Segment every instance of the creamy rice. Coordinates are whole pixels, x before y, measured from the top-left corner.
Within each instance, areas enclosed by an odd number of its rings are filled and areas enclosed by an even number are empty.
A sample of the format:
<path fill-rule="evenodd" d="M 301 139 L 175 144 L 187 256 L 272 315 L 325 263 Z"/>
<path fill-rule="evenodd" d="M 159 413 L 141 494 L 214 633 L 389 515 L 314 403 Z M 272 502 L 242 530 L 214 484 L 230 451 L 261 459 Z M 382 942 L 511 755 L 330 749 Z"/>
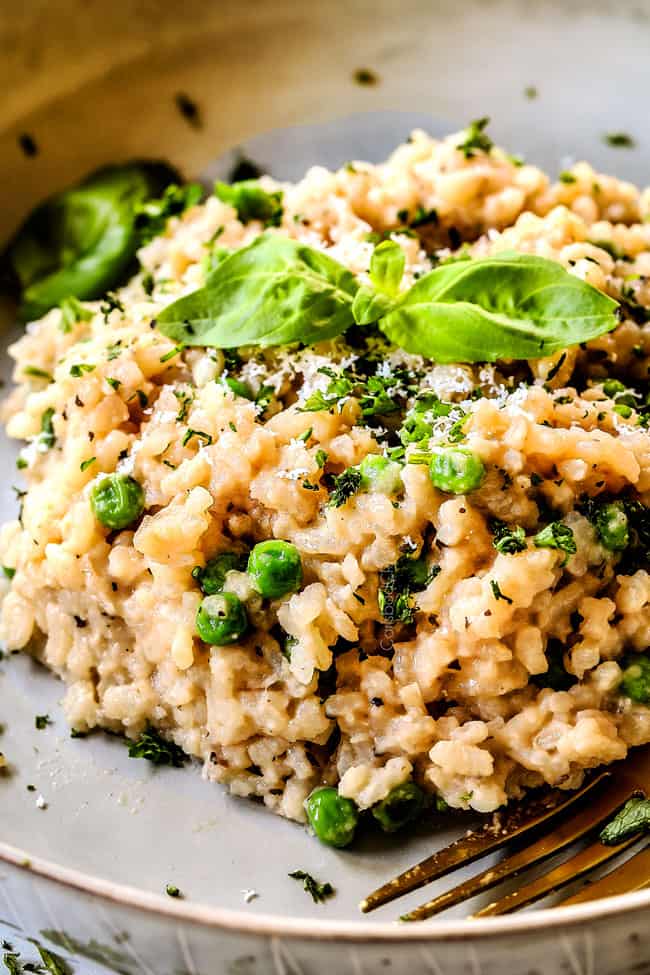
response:
<path fill-rule="evenodd" d="M 360 350 L 342 339 L 311 349 L 242 353 L 239 362 L 217 350 L 179 351 L 154 326 L 160 308 L 203 283 L 203 258 L 220 226 L 219 246 L 238 248 L 262 233 L 260 222 L 240 223 L 235 210 L 214 197 L 169 222 L 166 233 L 140 251 L 142 268 L 153 276 L 153 292 L 146 294 L 141 273 L 118 293 L 124 311 L 93 304 L 93 318 L 64 333 L 58 308 L 32 324 L 12 349 L 16 383 L 2 414 L 10 437 L 26 441 L 22 517 L 1 529 L 0 561 L 14 571 L 2 609 L 2 635 L 9 648 L 27 648 L 64 680 L 66 717 L 81 732 L 100 726 L 136 738 L 148 724 L 203 761 L 206 775 L 292 819 L 304 820 L 303 800 L 315 786 L 327 782 L 367 809 L 409 777 L 453 807 L 490 811 L 542 782 L 574 789 L 587 769 L 624 757 L 629 746 L 650 741 L 650 710 L 619 693 L 622 656 L 647 649 L 650 630 L 650 573 L 602 547 L 584 509 L 584 497 L 628 495 L 650 503 L 650 436 L 635 412 L 626 417 L 602 386 L 607 377 L 643 383 L 650 364 L 650 329 L 634 304 L 650 305 L 650 194 L 579 163 L 559 182 L 495 149 L 465 158 L 454 135 L 440 143 L 417 131 L 384 165 L 351 164 L 334 173 L 314 167 L 298 185 L 285 185 L 281 233 L 327 251 L 365 281 L 373 245 L 368 235 L 400 226 L 403 211 L 435 210 L 438 218 L 417 234 L 396 233 L 407 263 L 404 287 L 429 268 L 433 248 L 443 256 L 463 241 L 480 257 L 508 248 L 552 258 L 613 297 L 632 296 L 618 329 L 580 348 L 526 364 L 442 366 L 384 347 L 364 351 L 364 368 L 434 392 L 469 414 L 464 439 L 489 471 L 482 487 L 465 498 L 435 490 L 424 466 L 405 464 L 399 502 L 377 492 L 357 493 L 338 509 L 327 505 L 329 478 L 384 447 L 384 430 L 362 423 L 359 399 L 349 395 L 332 411 L 303 412 L 300 404 L 331 380 L 318 369 L 358 367 Z M 216 553 L 274 537 L 294 542 L 303 557 L 304 581 L 300 592 L 263 602 L 244 573 L 230 573 L 226 587 L 245 599 L 253 628 L 240 644 L 211 648 L 198 639 L 193 621 L 202 596 L 191 571 Z M 146 511 L 137 528 L 110 534 L 94 518 L 88 494 L 99 476 L 115 470 L 132 474 L 145 489 Z M 415 597 L 413 623 L 387 620 L 377 606 L 387 567 L 423 549 L 439 570 Z M 531 544 L 551 510 L 574 531 L 575 555 Z M 527 548 L 512 555 L 496 552 L 491 527 L 494 518 L 524 527 Z M 221 381 L 228 374 L 264 392 L 265 405 L 234 395 Z M 548 662 L 559 654 L 568 675 L 567 690 L 547 687 Z M 53 447 L 40 434 L 43 413 L 53 409 Z M 52 383 L 24 372 L 29 366 L 50 373 Z M 188 429 L 206 432 L 212 443 L 186 437 Z M 442 441 L 450 425 L 446 416 L 433 432 Z M 95 368 L 71 376 L 71 365 L 84 363 Z"/>

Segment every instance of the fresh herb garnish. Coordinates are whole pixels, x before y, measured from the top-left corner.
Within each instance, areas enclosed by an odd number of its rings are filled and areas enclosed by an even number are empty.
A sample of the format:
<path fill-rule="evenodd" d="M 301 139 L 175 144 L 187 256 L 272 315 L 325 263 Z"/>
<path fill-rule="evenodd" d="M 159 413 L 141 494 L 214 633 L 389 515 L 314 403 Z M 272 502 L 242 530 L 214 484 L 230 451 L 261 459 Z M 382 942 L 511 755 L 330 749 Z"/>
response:
<path fill-rule="evenodd" d="M 440 363 L 494 361 L 502 358 L 535 359 L 585 341 L 614 328 L 617 322 L 615 301 L 567 272 L 556 263 L 536 256 L 505 252 L 493 257 L 441 265 L 419 279 L 401 299 L 397 306 L 379 321 L 379 327 L 395 344 L 409 352 L 431 358 Z"/>
<path fill-rule="evenodd" d="M 80 472 L 84 472 L 97 460 L 96 455 L 87 459 L 80 463 Z"/>
<path fill-rule="evenodd" d="M 348 499 L 358 492 L 362 482 L 362 476 L 360 471 L 355 468 L 348 468 L 340 474 L 334 477 L 334 486 L 330 494 L 328 505 L 331 507 L 338 508 L 345 504 Z"/>
<path fill-rule="evenodd" d="M 54 408 L 50 407 L 44 411 L 41 417 L 41 431 L 39 435 L 39 443 L 46 449 L 50 449 L 56 444 L 56 438 L 53 425 L 53 417 L 55 412 Z"/>
<path fill-rule="evenodd" d="M 191 207 L 199 203 L 203 195 L 203 189 L 197 182 L 184 185 L 171 184 L 165 188 L 163 194 L 160 198 L 147 200 L 138 205 L 135 212 L 135 226 L 139 241 L 139 247 L 145 244 L 155 237 L 164 233 L 168 220 L 173 216 L 178 216 Z"/>
<path fill-rule="evenodd" d="M 533 544 L 539 548 L 548 548 L 557 549 L 563 551 L 565 555 L 562 565 L 565 565 L 569 556 L 576 553 L 577 548 L 572 529 L 561 522 L 557 521 L 548 524 L 533 537 Z"/>
<path fill-rule="evenodd" d="M 490 528 L 493 534 L 493 544 L 496 550 L 503 554 L 514 554 L 526 550 L 525 530 L 520 526 L 511 526 L 498 519 L 493 519 L 490 524 Z"/>
<path fill-rule="evenodd" d="M 399 347 L 442 363 L 493 361 L 503 358 L 538 358 L 593 338 L 615 327 L 617 302 L 566 271 L 557 263 L 534 255 L 505 252 L 496 256 L 442 264 L 421 278 L 397 300 L 370 289 L 368 318 L 378 321 L 379 328 Z M 354 323 L 353 307 L 359 288 L 353 275 L 328 255 L 278 235 L 261 234 L 251 245 L 233 253 L 211 274 L 204 287 L 168 305 L 157 318 L 161 333 L 186 345 L 226 348 L 253 345 L 264 347 L 300 342 L 307 345 L 339 336 Z M 383 268 L 381 281 L 393 281 L 400 257 L 390 248 L 391 270 Z M 378 294 L 382 307 L 377 310 L 371 306 Z"/>
<path fill-rule="evenodd" d="M 158 328 L 168 337 L 190 346 L 215 346 L 221 348 L 235 348 L 244 345 L 274 346 L 299 341 L 307 345 L 338 336 L 353 323 L 351 304 L 357 286 L 353 275 L 340 264 L 325 254 L 290 239 L 276 235 L 263 234 L 250 245 L 235 252 L 216 268 L 204 287 L 170 304 L 158 315 Z"/>
<path fill-rule="evenodd" d="M 618 845 L 638 833 L 647 832 L 650 828 L 650 799 L 635 797 L 628 801 L 612 820 L 604 827 L 599 836 L 601 843 L 608 846 Z"/>
<path fill-rule="evenodd" d="M 380 570 L 379 578 L 378 606 L 384 620 L 389 623 L 397 622 L 412 623 L 414 618 L 414 594 L 423 590 L 426 586 L 441 570 L 435 565 L 430 572 L 424 559 L 415 559 L 407 555 L 401 555 L 397 562 Z"/>
<path fill-rule="evenodd" d="M 96 366 L 92 364 L 84 363 L 77 363 L 79 364 L 74 364 L 70 367 L 69 374 L 74 378 L 79 378 L 86 374 L 95 370 Z"/>
<path fill-rule="evenodd" d="M 61 316 L 60 330 L 65 334 L 69 333 L 77 323 L 88 321 L 92 318 L 93 314 L 92 310 L 86 307 L 74 297 L 70 296 L 60 302 Z"/>
<path fill-rule="evenodd" d="M 318 371 L 330 377 L 331 381 L 324 391 L 316 389 L 300 406 L 300 412 L 314 412 L 324 410 L 331 410 L 338 406 L 340 402 L 350 395 L 354 388 L 353 382 L 343 374 L 338 374 L 328 367 L 322 367 Z"/>
<path fill-rule="evenodd" d="M 473 157 L 478 152 L 489 153 L 493 147 L 493 142 L 487 134 L 485 130 L 490 121 L 489 117 L 483 117 L 476 120 L 472 121 L 463 134 L 463 140 L 455 147 L 460 151 L 462 151 L 466 159 Z"/>
<path fill-rule="evenodd" d="M 205 446 L 212 444 L 213 440 L 211 435 L 203 431 L 188 428 L 182 440 L 182 446 L 185 446 L 194 438 L 202 441 Z"/>
<path fill-rule="evenodd" d="M 499 584 L 497 580 L 491 578 L 490 583 L 490 587 L 495 600 L 499 601 L 500 600 L 504 601 L 509 604 L 513 604 L 513 600 L 502 591 Z"/>
<path fill-rule="evenodd" d="M 134 225 L 136 207 L 150 197 L 158 195 L 176 175 L 169 167 L 156 163 L 133 163 L 100 169 L 77 185 L 50 198 L 36 208 L 17 232 L 7 249 L 6 256 L 22 287 L 21 317 L 25 320 L 36 319 L 71 296 L 81 300 L 100 298 L 108 290 L 120 284 L 127 275 L 139 243 Z"/>
<path fill-rule="evenodd" d="M 296 870 L 288 874 L 289 877 L 303 882 L 303 889 L 311 896 L 313 901 L 317 903 L 323 901 L 334 894 L 334 889 L 330 882 L 318 882 L 313 876 L 306 872 L 301 870 Z"/>
<path fill-rule="evenodd" d="M 48 725 L 52 723 L 50 718 L 48 714 L 41 715 L 35 715 L 35 728 L 38 730 L 44 730 Z"/>
<path fill-rule="evenodd" d="M 161 737 L 157 731 L 149 725 L 136 741 L 127 741 L 129 757 L 146 759 L 156 765 L 162 766 L 167 765 L 177 768 L 181 768 L 188 759 L 184 751 L 176 744 Z"/>
<path fill-rule="evenodd" d="M 282 191 L 269 192 L 263 189 L 256 180 L 246 180 L 232 184 L 217 182 L 215 186 L 215 195 L 222 201 L 232 206 L 237 212 L 238 219 L 243 223 L 247 223 L 253 220 L 260 220 L 267 227 L 276 227 L 281 224 L 283 213 L 283 195 Z"/>
<path fill-rule="evenodd" d="M 566 185 L 577 183 L 577 178 L 575 174 L 567 170 L 564 170 L 559 175 L 559 181 Z"/>
<path fill-rule="evenodd" d="M 170 897 L 180 899 L 182 896 L 180 889 L 175 885 L 171 884 L 167 884 L 165 888 L 166 894 Z"/>
<path fill-rule="evenodd" d="M 33 378 L 42 379 L 50 383 L 54 382 L 53 376 L 48 372 L 38 367 L 29 365 L 24 367 L 22 371 L 24 375 Z"/>

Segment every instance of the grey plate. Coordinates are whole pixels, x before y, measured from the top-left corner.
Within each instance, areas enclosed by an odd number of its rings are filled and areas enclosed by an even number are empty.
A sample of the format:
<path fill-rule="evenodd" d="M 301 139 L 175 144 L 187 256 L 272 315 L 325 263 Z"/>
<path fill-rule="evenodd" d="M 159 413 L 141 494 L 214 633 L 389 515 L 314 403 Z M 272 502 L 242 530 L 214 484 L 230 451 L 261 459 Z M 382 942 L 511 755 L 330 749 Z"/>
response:
<path fill-rule="evenodd" d="M 388 0 L 302 4 L 285 0 L 245 5 L 187 0 L 183 5 L 127 0 L 79 5 L 67 0 L 48 12 L 25 9 L 0 17 L 0 82 L 6 95 L 0 108 L 0 149 L 4 189 L 0 236 L 5 238 L 36 199 L 99 164 L 136 155 L 170 157 L 192 175 L 223 176 L 239 146 L 280 178 L 297 178 L 313 162 L 334 166 L 352 157 L 381 158 L 417 124 L 438 135 L 483 114 L 492 114 L 494 138 L 556 172 L 578 157 L 642 183 L 650 147 L 645 127 L 645 94 L 650 88 L 648 3 L 559 2 Z M 436 821 L 399 840 L 368 836 L 351 852 L 323 848 L 304 830 L 201 780 L 198 768 L 160 771 L 128 758 L 120 741 L 102 735 L 71 741 L 58 705 L 62 687 L 56 680 L 19 654 L 0 664 L 0 720 L 7 725 L 0 746 L 12 763 L 11 775 L 0 782 L 0 918 L 32 934 L 63 927 L 75 936 L 67 950 L 78 956 L 91 937 L 116 945 L 120 926 L 127 927 L 132 947 L 112 971 L 271 973 L 308 974 L 325 965 L 310 938 L 328 939 L 327 965 L 359 975 L 383 963 L 364 941 L 390 938 L 393 971 L 522 974 L 534 969 L 583 973 L 618 972 L 650 954 L 633 941 L 647 894 L 560 914 L 537 912 L 512 919 L 471 925 L 452 917 L 407 929 L 386 924 L 422 897 L 417 894 L 364 919 L 355 905 L 371 888 L 467 828 L 472 820 Z M 298 867 L 335 884 L 337 896 L 316 906 L 286 873 Z M 12 516 L 15 447 L 0 439 L 0 460 L 6 473 L 0 488 L 0 515 Z M 203 128 L 192 129 L 173 106 L 176 92 L 186 91 L 202 106 Z M 603 132 L 630 131 L 639 143 L 634 151 L 613 150 L 603 143 Z M 27 130 L 43 150 L 34 160 L 21 155 L 16 138 Z M 351 80 L 357 67 L 371 67 L 380 77 L 377 87 L 360 87 Z M 177 903 L 161 894 L 169 881 L 179 886 L 188 899 Z M 34 729 L 34 715 L 49 712 L 54 723 L 41 732 Z M 9 865 L 22 859 L 9 848 L 26 851 L 33 872 Z M 420 937 L 437 947 L 432 956 L 413 944 Z M 243 890 L 256 889 L 260 897 L 245 905 Z M 523 96 L 528 85 L 539 88 L 536 100 Z M 49 805 L 36 808 L 39 793 Z"/>

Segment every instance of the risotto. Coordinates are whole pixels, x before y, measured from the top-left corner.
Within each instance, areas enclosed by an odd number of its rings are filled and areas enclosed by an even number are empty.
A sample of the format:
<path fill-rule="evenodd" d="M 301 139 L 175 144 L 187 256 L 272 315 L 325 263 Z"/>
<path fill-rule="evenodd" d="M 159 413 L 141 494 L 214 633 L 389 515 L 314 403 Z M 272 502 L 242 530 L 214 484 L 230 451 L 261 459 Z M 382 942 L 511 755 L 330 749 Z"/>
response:
<path fill-rule="evenodd" d="M 15 387 L 3 406 L 7 434 L 26 443 L 18 460 L 27 484 L 19 517 L 1 529 L 0 559 L 8 575 L 1 630 L 8 649 L 26 648 L 63 679 L 66 718 L 78 733 L 102 727 L 135 740 L 158 735 L 203 762 L 205 776 L 294 820 L 305 821 L 305 800 L 322 786 L 332 789 L 353 816 L 373 808 L 381 824 L 386 800 L 408 786 L 425 804 L 489 812 L 545 782 L 568 790 L 579 786 L 586 770 L 624 757 L 629 747 L 650 741 L 650 680 L 644 683 L 650 628 L 650 436 L 647 425 L 650 325 L 650 194 L 579 163 L 553 183 L 544 173 L 493 147 L 480 126 L 438 142 L 418 130 L 381 165 L 354 162 L 333 173 L 316 166 L 295 186 L 262 177 L 253 188 L 267 208 L 246 207 L 234 184 L 172 218 L 139 252 L 140 272 L 104 301 L 50 309 L 12 347 Z M 359 288 L 388 314 L 387 293 L 372 295 L 372 254 L 389 253 L 400 271 L 390 285 L 398 298 L 436 268 L 461 268 L 506 252 L 544 258 L 572 283 L 584 282 L 618 302 L 616 328 L 536 358 L 514 354 L 460 362 L 411 352 L 357 315 L 355 325 L 329 334 L 335 310 L 325 308 L 321 335 L 278 345 L 234 340 L 195 344 L 162 327 L 177 299 L 198 291 L 237 254 L 280 238 L 325 256 L 346 270 L 340 293 Z"/>

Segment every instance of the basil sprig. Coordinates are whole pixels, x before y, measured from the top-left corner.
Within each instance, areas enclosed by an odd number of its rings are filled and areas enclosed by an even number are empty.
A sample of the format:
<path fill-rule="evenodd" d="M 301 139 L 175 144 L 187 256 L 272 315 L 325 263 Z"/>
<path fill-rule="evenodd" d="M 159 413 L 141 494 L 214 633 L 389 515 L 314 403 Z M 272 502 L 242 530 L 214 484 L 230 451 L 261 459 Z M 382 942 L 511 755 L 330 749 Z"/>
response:
<path fill-rule="evenodd" d="M 235 252 L 224 260 L 208 277 L 204 286 L 166 307 L 157 319 L 159 330 L 179 344 L 223 348 L 233 348 L 247 345 L 274 346 L 300 342 L 308 345 L 337 337 L 353 324 L 352 302 L 358 286 L 353 274 L 328 255 L 286 237 L 268 233 L 260 236 L 250 245 Z"/>
<path fill-rule="evenodd" d="M 405 261 L 399 246 L 390 240 L 376 247 L 369 270 L 372 287 L 362 287 L 345 267 L 324 253 L 281 235 L 266 233 L 225 259 L 209 276 L 204 287 L 172 303 L 158 317 L 159 330 L 179 344 L 228 348 L 246 345 L 273 346 L 298 342 L 308 345 L 343 334 L 352 324 L 377 326 L 396 346 L 439 362 L 482 362 L 503 359 L 535 359 L 592 339 L 616 327 L 617 302 L 571 274 L 553 260 L 513 252 L 441 265 L 416 281 L 406 292 L 398 294 Z"/>

